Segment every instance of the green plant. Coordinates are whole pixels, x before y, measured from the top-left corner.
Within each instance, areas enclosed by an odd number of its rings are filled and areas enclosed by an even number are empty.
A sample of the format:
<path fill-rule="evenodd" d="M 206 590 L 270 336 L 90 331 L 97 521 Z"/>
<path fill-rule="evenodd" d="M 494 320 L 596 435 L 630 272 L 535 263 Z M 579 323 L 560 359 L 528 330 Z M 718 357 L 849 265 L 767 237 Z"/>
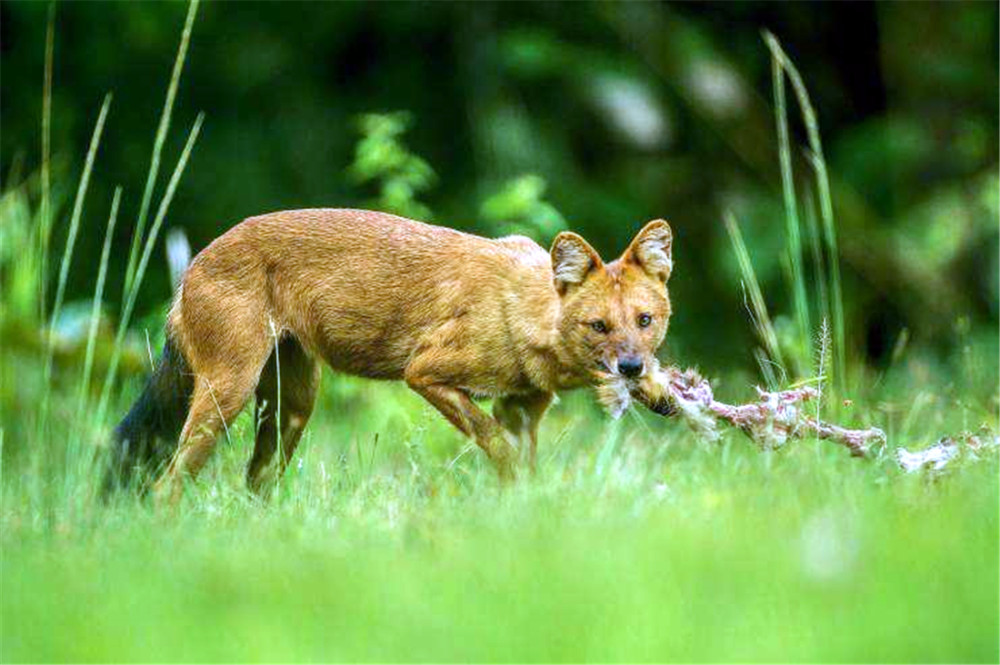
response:
<path fill-rule="evenodd" d="M 814 339 L 821 339 L 822 373 L 816 378 L 823 384 L 834 374 L 837 392 L 843 393 L 846 370 L 844 320 L 836 235 L 829 185 L 816 116 L 800 75 L 772 34 L 765 31 L 764 38 L 771 53 L 775 116 L 786 226 L 785 249 L 795 325 L 793 331 L 779 318 L 772 322 L 748 251 L 733 214 L 726 212 L 725 223 L 750 300 L 752 322 L 763 344 L 763 351 L 755 352 L 763 376 L 772 391 L 776 386 L 775 368 L 797 380 L 804 378 L 814 367 L 812 360 Z M 823 229 L 822 237 L 818 231 L 810 193 L 806 195 L 806 233 L 811 250 L 816 289 L 813 306 L 819 313 L 820 328 L 814 331 L 811 326 L 810 305 L 805 273 L 801 223 L 798 211 L 800 206 L 795 185 L 785 92 L 785 76 L 792 82 L 810 141 L 809 161 L 815 171 Z M 830 368 L 824 359 L 832 352 L 835 368 Z M 833 328 L 832 335 L 828 327 L 830 320 Z"/>
<path fill-rule="evenodd" d="M 351 165 L 349 171 L 358 183 L 377 183 L 379 194 L 373 205 L 382 210 L 422 220 L 430 220 L 432 216 L 430 209 L 416 199 L 419 194 L 434 185 L 436 177 L 432 168 L 423 159 L 409 151 L 402 141 L 402 136 L 410 126 L 412 116 L 405 112 L 366 114 L 357 119 L 362 138 L 356 146 L 354 161 Z"/>
<path fill-rule="evenodd" d="M 122 188 L 117 188 L 111 204 L 94 292 L 83 332 L 72 341 L 85 340 L 85 349 L 79 356 L 81 368 L 75 388 L 53 394 L 64 382 L 55 373 L 56 357 L 67 353 L 65 340 L 61 339 L 61 327 L 66 325 L 65 291 L 84 217 L 85 202 L 111 103 L 111 93 L 106 94 L 96 119 L 68 222 L 51 311 L 46 307 L 50 238 L 55 218 L 50 179 L 50 128 L 55 14 L 50 10 L 47 34 L 42 123 L 42 162 L 38 208 L 33 208 L 34 184 L 33 178 L 5 190 L 0 201 L 0 267 L 5 277 L 0 285 L 0 322 L 6 346 L 17 353 L 38 353 L 41 370 L 38 385 L 26 382 L 18 387 L 18 394 L 38 401 L 18 423 L 33 422 L 33 439 L 45 442 L 55 436 L 58 424 L 67 420 L 73 424 L 56 458 L 46 455 L 47 447 L 29 454 L 36 473 L 48 466 L 62 471 L 63 500 L 81 501 L 80 488 L 89 487 L 97 450 L 93 442 L 104 435 L 106 416 L 136 299 L 157 237 L 204 119 L 199 115 L 165 191 L 140 256 L 133 249 L 126 278 L 128 285 L 115 339 L 101 355 L 107 360 L 102 392 L 95 409 L 91 403 L 90 386 L 98 351 L 98 335 L 113 232 L 122 197 Z M 154 146 L 154 156 L 147 179 L 147 197 L 155 183 L 161 150 L 169 124 L 169 116 L 198 0 L 192 0 Z M 134 236 L 141 237 L 145 214 L 141 209 Z M 3 433 L 9 433 L 10 424 L 0 426 Z M 18 431 L 22 437 L 29 431 L 22 426 Z M 69 351 L 73 360 L 77 357 L 75 350 Z M 10 401 L 4 403 L 5 413 Z"/>
<path fill-rule="evenodd" d="M 555 207 L 543 199 L 547 185 L 542 177 L 532 174 L 527 174 L 506 181 L 498 190 L 483 201 L 480 206 L 480 216 L 493 229 L 502 234 L 522 234 L 544 242 L 567 228 L 565 220 Z"/>
<path fill-rule="evenodd" d="M 797 201 L 791 166 L 791 152 L 784 92 L 784 77 L 787 76 L 796 95 L 809 141 L 808 160 L 814 171 L 826 252 L 826 263 L 816 261 L 817 281 L 823 283 L 825 269 L 829 269 L 829 287 L 821 288 L 820 295 L 829 294 L 829 304 L 824 297 L 820 298 L 820 307 L 832 306 L 832 311 L 823 310 L 821 319 L 832 321 L 833 332 L 832 343 L 835 368 L 835 385 L 842 393 L 846 379 L 846 337 L 836 229 L 828 175 L 816 114 L 801 76 L 773 34 L 765 30 L 764 39 L 772 55 L 772 75 L 775 92 L 775 109 L 782 169 L 782 183 L 788 232 L 789 252 L 792 268 L 796 315 L 800 326 L 799 334 L 802 347 L 807 349 L 812 335 L 805 295 L 805 279 L 801 265 L 802 257 Z M 814 260 L 818 259 L 818 252 L 814 252 Z"/>

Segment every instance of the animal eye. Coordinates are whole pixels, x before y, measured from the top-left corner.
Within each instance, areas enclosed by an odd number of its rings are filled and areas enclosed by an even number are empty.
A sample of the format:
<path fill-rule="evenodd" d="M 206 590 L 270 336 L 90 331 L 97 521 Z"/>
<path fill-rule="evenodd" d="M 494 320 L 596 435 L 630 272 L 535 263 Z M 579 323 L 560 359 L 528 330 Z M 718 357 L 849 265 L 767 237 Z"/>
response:
<path fill-rule="evenodd" d="M 602 320 L 597 320 L 590 323 L 591 328 L 595 331 L 603 334 L 609 332 L 606 323 Z"/>
<path fill-rule="evenodd" d="M 642 313 L 638 318 L 638 325 L 642 328 L 648 327 L 652 321 L 652 316 L 647 313 Z"/>

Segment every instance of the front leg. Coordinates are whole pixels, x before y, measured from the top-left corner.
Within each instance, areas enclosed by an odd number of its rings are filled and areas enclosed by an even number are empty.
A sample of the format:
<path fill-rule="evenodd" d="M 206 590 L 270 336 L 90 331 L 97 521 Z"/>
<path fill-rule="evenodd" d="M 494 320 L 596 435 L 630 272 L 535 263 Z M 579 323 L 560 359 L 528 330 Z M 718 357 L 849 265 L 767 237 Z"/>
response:
<path fill-rule="evenodd" d="M 511 481 L 514 477 L 514 467 L 517 456 L 517 450 L 498 423 L 475 404 L 464 391 L 434 381 L 433 377 L 412 373 L 408 371 L 406 377 L 407 384 L 437 409 L 457 428 L 476 442 L 496 465 L 501 481 Z"/>
<path fill-rule="evenodd" d="M 521 395 L 511 395 L 498 398 L 494 403 L 493 414 L 502 427 L 522 440 L 527 438 L 528 446 L 529 466 L 533 474 L 536 468 L 537 433 L 540 421 L 553 399 L 553 393 L 538 392 Z"/>

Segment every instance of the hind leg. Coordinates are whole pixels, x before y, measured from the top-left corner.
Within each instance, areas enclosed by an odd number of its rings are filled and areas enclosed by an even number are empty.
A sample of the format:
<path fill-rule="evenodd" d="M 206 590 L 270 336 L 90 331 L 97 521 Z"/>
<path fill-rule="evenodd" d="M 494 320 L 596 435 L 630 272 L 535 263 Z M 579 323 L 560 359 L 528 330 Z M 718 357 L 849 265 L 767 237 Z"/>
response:
<path fill-rule="evenodd" d="M 258 428 L 254 452 L 247 469 L 247 486 L 255 494 L 262 497 L 270 488 L 274 480 L 281 477 L 293 454 L 314 407 L 321 371 L 319 363 L 309 355 L 295 339 L 290 337 L 283 339 L 267 362 L 257 387 L 255 418 Z M 278 445 L 278 411 L 281 423 L 280 432 L 281 449 L 276 471 L 271 462 Z M 280 368 L 280 394 L 278 377 Z"/>
<path fill-rule="evenodd" d="M 275 345 L 278 332 L 267 306 L 267 277 L 265 267 L 239 251 L 219 249 L 204 252 L 194 260 L 185 277 L 180 296 L 171 311 L 169 324 L 193 375 L 193 389 L 187 419 L 182 430 L 178 447 L 167 469 L 156 484 L 157 499 L 169 498 L 173 502 L 180 498 L 184 479 L 195 478 L 213 450 L 217 437 L 239 413 L 254 391 L 265 363 Z"/>
<path fill-rule="evenodd" d="M 215 376 L 214 380 L 204 375 L 195 377 L 195 385 L 187 418 L 181 433 L 179 445 L 166 470 L 157 481 L 155 491 L 158 500 L 166 499 L 171 503 L 176 503 L 182 495 L 184 480 L 196 478 L 213 450 L 218 436 L 238 415 L 248 400 L 259 375 L 259 367 L 255 366 L 240 373 L 229 373 Z"/>
<path fill-rule="evenodd" d="M 199 347 L 189 347 L 188 353 L 194 373 L 193 390 L 186 420 L 181 432 L 178 446 L 167 468 L 158 480 L 154 488 L 158 502 L 166 499 L 175 504 L 182 495 L 184 480 L 195 478 L 213 451 L 217 438 L 240 413 L 257 385 L 263 365 L 273 345 L 261 330 L 255 331 L 248 328 L 230 347 L 215 343 L 222 337 L 202 337 Z"/>

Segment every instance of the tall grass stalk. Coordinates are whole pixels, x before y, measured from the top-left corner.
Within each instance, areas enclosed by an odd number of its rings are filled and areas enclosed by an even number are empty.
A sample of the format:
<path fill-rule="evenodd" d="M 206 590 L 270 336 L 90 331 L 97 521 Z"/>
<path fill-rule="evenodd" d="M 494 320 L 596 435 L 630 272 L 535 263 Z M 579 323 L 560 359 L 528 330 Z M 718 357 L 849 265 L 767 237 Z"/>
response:
<path fill-rule="evenodd" d="M 81 178 L 76 195 L 60 269 L 55 300 L 53 306 L 46 343 L 46 353 L 43 388 L 39 424 L 39 428 L 44 427 L 47 421 L 56 329 L 61 310 L 70 265 L 72 258 L 84 203 L 95 159 L 112 98 L 109 92 L 105 97 L 98 116 L 87 153 Z"/>
<path fill-rule="evenodd" d="M 106 119 L 113 95 L 109 92 L 105 97 L 98 116 L 87 154 L 83 171 L 76 195 L 63 255 L 61 261 L 56 294 L 50 322 L 49 341 L 49 362 L 52 355 L 52 344 L 55 334 L 55 329 L 65 294 L 65 287 L 79 229 L 79 225 L 93 167 Z"/>
<path fill-rule="evenodd" d="M 771 361 L 784 368 L 784 363 L 774 327 L 768 313 L 754 268 L 737 222 L 733 214 L 727 211 L 724 215 L 725 225 L 734 249 L 745 287 L 749 294 L 754 325 Z"/>
<path fill-rule="evenodd" d="M 153 151 L 134 232 L 127 265 L 123 293 L 123 301 L 132 290 L 138 258 L 152 197 L 159 171 L 162 151 L 171 122 L 172 111 L 185 61 L 191 33 L 200 0 L 191 0 L 167 91 L 167 93 L 154 140 Z"/>
<path fill-rule="evenodd" d="M 839 262 L 839 254 L 826 166 L 819 143 L 818 133 L 816 133 L 811 162 L 816 173 L 827 254 L 830 272 L 830 287 L 835 340 L 834 351 L 838 379 L 837 384 L 842 390 L 846 380 L 846 338 L 841 280 Z"/>
<path fill-rule="evenodd" d="M 803 268 L 801 235 L 794 181 L 785 96 L 784 76 L 779 61 L 772 57 L 772 78 L 774 91 L 775 119 L 779 145 L 779 153 L 789 255 L 794 306 L 799 334 L 800 348 L 808 348 L 811 336 L 810 332 L 809 313 Z"/>
<path fill-rule="evenodd" d="M 44 322 L 46 318 L 49 253 L 51 230 L 51 111 L 54 47 L 55 1 L 49 6 L 46 36 L 44 81 L 43 82 L 41 130 L 41 175 L 40 228 L 39 232 L 40 250 L 39 309 L 39 321 Z"/>
<path fill-rule="evenodd" d="M 829 353 L 831 342 L 828 318 L 822 317 L 820 325 L 817 343 L 818 354 L 816 371 L 817 383 L 816 417 L 817 421 L 821 419 L 823 398 L 826 385 L 826 374 L 828 367 L 829 357 Z"/>
<path fill-rule="evenodd" d="M 204 118 L 204 113 L 200 113 L 193 125 L 177 164 L 172 174 L 145 243 L 141 257 L 137 266 L 135 276 L 128 294 L 121 314 L 112 352 L 97 411 L 97 423 L 103 423 L 115 378 L 122 347 L 137 297 L 149 260 L 178 184 L 199 134 Z"/>
<path fill-rule="evenodd" d="M 819 296 L 819 310 L 821 318 L 825 320 L 827 327 L 831 316 L 828 289 L 828 279 L 822 249 L 823 240 L 815 210 L 815 200 L 810 190 L 806 190 L 804 205 L 807 232 L 815 274 L 815 282 L 818 288 Z"/>
<path fill-rule="evenodd" d="M 112 239 L 116 223 L 122 191 L 119 185 L 115 190 L 108 219 L 93 299 L 86 349 L 84 368 L 80 386 L 76 421 L 79 425 L 83 423 L 83 414 L 86 406 L 91 378 L 98 329 L 100 320 L 103 295 Z"/>
<path fill-rule="evenodd" d="M 801 76 L 773 34 L 764 30 L 764 38 L 774 60 L 788 77 L 795 93 L 806 129 L 810 148 L 809 160 L 815 174 L 830 274 L 830 293 L 832 309 L 834 346 L 834 357 L 836 366 L 837 384 L 842 391 L 845 384 L 846 358 L 844 314 L 838 251 L 829 180 L 815 111 Z"/>
<path fill-rule="evenodd" d="M 776 390 L 780 385 L 775 369 L 776 363 L 768 357 L 767 352 L 763 349 L 758 347 L 753 350 L 753 355 L 757 363 L 766 384 L 770 390 Z"/>
<path fill-rule="evenodd" d="M 280 486 L 281 476 L 281 469 L 283 469 L 286 463 L 286 458 L 282 440 L 282 422 L 281 413 L 282 391 L 280 361 L 279 338 L 273 319 L 269 317 L 269 324 L 274 342 L 275 368 L 276 374 L 275 420 L 276 436 L 276 448 L 278 463 L 278 472 L 275 474 L 276 478 L 276 490 Z"/>

